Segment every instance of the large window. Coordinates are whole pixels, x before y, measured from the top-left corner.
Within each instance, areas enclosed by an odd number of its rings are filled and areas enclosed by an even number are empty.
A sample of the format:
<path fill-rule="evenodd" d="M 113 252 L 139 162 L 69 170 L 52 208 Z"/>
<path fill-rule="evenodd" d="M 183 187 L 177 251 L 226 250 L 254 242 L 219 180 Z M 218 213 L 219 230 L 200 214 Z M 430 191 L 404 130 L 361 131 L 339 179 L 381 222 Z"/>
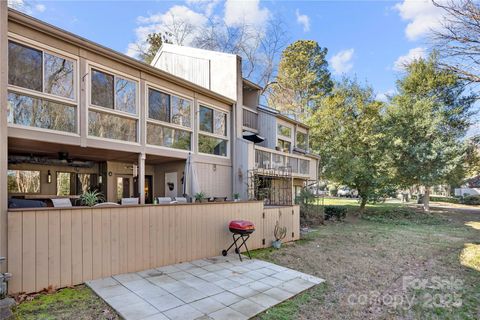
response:
<path fill-rule="evenodd" d="M 89 135 L 103 138 L 121 140 L 131 142 L 137 142 L 137 120 L 125 117 L 122 117 L 112 114 L 93 111 L 89 111 Z"/>
<path fill-rule="evenodd" d="M 198 148 L 200 153 L 212 154 L 222 156 L 227 156 L 228 152 L 228 117 L 227 113 L 201 105 L 199 109 L 199 127 L 200 133 L 198 139 Z"/>
<path fill-rule="evenodd" d="M 89 124 L 88 132 L 90 136 L 133 142 L 138 142 L 137 130 L 138 120 L 137 95 L 137 82 L 95 68 L 91 68 L 91 74 L 90 107 L 88 120 Z"/>
<path fill-rule="evenodd" d="M 40 171 L 22 170 L 8 170 L 7 175 L 8 193 L 40 193 Z"/>
<path fill-rule="evenodd" d="M 147 143 L 148 144 L 158 146 L 187 150 L 191 150 L 191 101 L 168 93 L 162 92 L 156 89 L 148 88 L 148 95 Z"/>
<path fill-rule="evenodd" d="M 291 139 L 291 134 L 292 130 L 291 128 L 281 124 L 278 124 L 277 130 L 277 134 L 280 136 Z"/>
<path fill-rule="evenodd" d="M 75 85 L 75 62 L 61 56 L 9 40 L 8 49 L 8 81 L 9 85 L 8 104 L 8 123 L 26 126 L 73 133 L 77 133 L 77 111 Z"/>
<path fill-rule="evenodd" d="M 152 123 L 147 123 L 147 144 L 173 148 L 187 150 L 191 150 L 191 133 L 187 131 L 182 130 L 175 128 L 168 127 Z"/>
<path fill-rule="evenodd" d="M 301 132 L 298 131 L 296 134 L 296 146 L 301 149 L 306 150 L 308 149 L 308 138 L 307 133 Z"/>
<path fill-rule="evenodd" d="M 97 180 L 97 175 L 95 174 L 84 173 L 64 172 L 56 172 L 57 191 L 57 195 L 62 196 L 74 195 L 78 195 L 89 190 L 92 190 L 96 188 Z"/>
<path fill-rule="evenodd" d="M 25 126 L 41 128 L 54 130 L 74 133 L 77 132 L 76 107 L 66 104 L 51 101 L 10 92 L 8 94 L 8 122 L 14 124 Z"/>

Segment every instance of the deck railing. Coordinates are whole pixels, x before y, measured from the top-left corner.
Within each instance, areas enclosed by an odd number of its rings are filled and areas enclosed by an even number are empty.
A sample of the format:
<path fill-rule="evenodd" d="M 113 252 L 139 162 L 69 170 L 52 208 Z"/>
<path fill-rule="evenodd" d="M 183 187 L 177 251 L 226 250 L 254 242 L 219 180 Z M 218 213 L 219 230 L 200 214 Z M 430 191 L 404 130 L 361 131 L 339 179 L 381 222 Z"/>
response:
<path fill-rule="evenodd" d="M 284 241 L 299 239 L 299 210 L 297 206 L 266 209 L 261 202 L 226 202 L 218 203 L 130 206 L 95 208 L 75 207 L 66 209 L 52 208 L 14 210 L 8 211 L 8 272 L 12 273 L 12 278 L 9 284 L 9 293 L 29 293 L 81 284 L 86 281 L 113 275 L 150 269 L 172 264 L 220 255 L 222 250 L 227 248 L 231 241 L 231 235 L 227 226 L 231 219 L 243 219 L 252 221 L 257 229 L 248 241 L 249 249 L 269 247 L 274 239 L 273 233 L 276 222 L 287 228 L 287 236 Z"/>
<path fill-rule="evenodd" d="M 287 154 L 283 152 L 269 149 L 257 146 L 255 146 L 255 169 L 275 169 L 277 170 L 286 167 L 292 168 L 291 169 L 292 174 L 303 175 L 309 175 L 310 171 L 310 160 L 291 154 Z"/>

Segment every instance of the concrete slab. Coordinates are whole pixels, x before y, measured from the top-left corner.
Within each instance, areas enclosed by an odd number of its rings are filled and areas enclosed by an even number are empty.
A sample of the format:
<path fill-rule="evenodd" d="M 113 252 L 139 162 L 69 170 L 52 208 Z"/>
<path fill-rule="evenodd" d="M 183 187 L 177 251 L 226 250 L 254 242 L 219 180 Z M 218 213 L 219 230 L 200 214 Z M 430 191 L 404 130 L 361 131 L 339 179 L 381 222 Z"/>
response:
<path fill-rule="evenodd" d="M 126 320 L 164 320 L 187 319 L 205 320 L 209 319 L 222 320 L 242 320 L 250 318 L 287 299 L 324 281 L 325 280 L 264 261 L 246 259 L 242 262 L 235 256 L 220 256 L 137 272 L 118 275 L 111 277 L 90 281 L 85 283 L 91 288 Z"/>

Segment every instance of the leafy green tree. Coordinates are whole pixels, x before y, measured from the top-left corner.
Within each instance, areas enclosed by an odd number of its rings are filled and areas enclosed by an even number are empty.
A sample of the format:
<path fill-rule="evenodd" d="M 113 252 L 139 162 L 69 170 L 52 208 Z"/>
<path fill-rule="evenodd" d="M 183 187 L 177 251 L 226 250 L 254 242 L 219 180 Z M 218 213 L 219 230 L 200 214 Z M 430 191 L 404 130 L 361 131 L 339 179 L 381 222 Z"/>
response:
<path fill-rule="evenodd" d="M 309 120 L 312 148 L 320 154 L 324 178 L 358 190 L 361 199 L 360 214 L 362 214 L 368 200 L 376 198 L 379 194 L 383 195 L 391 182 L 389 168 L 386 164 L 385 158 L 386 148 L 383 116 L 384 104 L 375 100 L 374 92 L 370 87 L 362 85 L 355 81 L 345 79 L 340 83 L 336 84 L 330 95 L 322 99 L 322 104 Z"/>
<path fill-rule="evenodd" d="M 271 86 L 268 100 L 270 105 L 284 112 L 292 115 L 299 120 L 304 120 L 314 113 L 318 106 L 319 100 L 332 90 L 333 85 L 326 58 L 328 50 L 319 46 L 318 42 L 311 40 L 299 40 L 289 45 L 283 52 L 279 65 L 277 79 Z"/>
<path fill-rule="evenodd" d="M 471 108 L 475 98 L 465 93 L 465 83 L 452 72 L 440 69 L 435 53 L 426 60 L 420 59 L 413 62 L 407 67 L 405 76 L 397 82 L 397 88 L 398 94 L 392 98 L 392 105 L 388 108 L 386 118 L 388 133 L 391 138 L 390 143 L 390 156 L 396 179 L 402 186 L 409 187 L 413 185 L 425 186 L 424 210 L 429 212 L 429 202 L 430 188 L 435 185 L 449 182 L 455 176 L 458 180 L 459 169 L 464 163 L 467 152 L 467 146 L 463 139 L 470 124 Z"/>

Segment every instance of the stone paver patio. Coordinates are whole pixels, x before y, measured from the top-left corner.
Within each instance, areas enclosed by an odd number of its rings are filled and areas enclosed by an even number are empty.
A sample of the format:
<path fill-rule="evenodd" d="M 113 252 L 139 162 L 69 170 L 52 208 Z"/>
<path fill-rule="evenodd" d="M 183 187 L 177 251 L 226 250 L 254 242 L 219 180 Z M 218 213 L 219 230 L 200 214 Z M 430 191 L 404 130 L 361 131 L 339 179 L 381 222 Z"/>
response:
<path fill-rule="evenodd" d="M 311 287 L 325 280 L 264 261 L 244 259 L 242 263 L 236 255 L 229 257 L 217 257 L 198 260 L 135 273 L 123 274 L 87 282 L 87 285 L 91 288 L 123 317 L 127 320 L 145 319 L 151 320 L 180 319 L 184 320 L 195 319 L 220 319 L 237 320 L 250 318 L 281 302 L 290 298 Z"/>

